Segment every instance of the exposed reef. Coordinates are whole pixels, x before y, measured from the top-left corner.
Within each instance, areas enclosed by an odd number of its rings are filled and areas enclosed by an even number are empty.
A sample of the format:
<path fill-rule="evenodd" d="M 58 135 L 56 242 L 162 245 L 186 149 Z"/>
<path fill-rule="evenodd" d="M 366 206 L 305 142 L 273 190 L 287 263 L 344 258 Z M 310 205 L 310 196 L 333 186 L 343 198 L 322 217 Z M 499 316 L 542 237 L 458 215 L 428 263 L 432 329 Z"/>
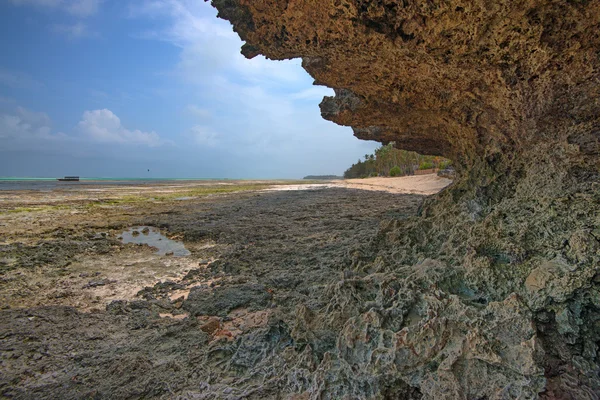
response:
<path fill-rule="evenodd" d="M 245 43 L 241 52 L 249 58 L 262 54 L 274 61 L 302 57 L 304 67 L 318 83 L 335 89 L 335 96 L 325 98 L 320 106 L 323 118 L 352 127 L 357 138 L 395 143 L 404 149 L 450 157 L 458 168 L 455 185 L 424 204 L 419 217 L 390 222 L 351 264 L 345 279 L 330 283 L 327 307 L 317 308 L 301 304 L 294 320 L 282 320 L 293 345 L 265 356 L 288 382 L 278 392 L 299 398 L 560 399 L 595 399 L 599 398 L 600 278 L 600 1 L 530 1 L 300 0 L 212 0 L 221 18 L 228 19 Z"/>

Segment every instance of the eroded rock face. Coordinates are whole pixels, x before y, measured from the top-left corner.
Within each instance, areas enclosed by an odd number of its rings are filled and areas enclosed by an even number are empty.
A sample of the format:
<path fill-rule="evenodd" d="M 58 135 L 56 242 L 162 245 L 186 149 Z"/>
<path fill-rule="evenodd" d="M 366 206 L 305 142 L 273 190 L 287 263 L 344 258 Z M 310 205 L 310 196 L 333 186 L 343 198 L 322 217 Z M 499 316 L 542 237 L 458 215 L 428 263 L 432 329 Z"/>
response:
<path fill-rule="evenodd" d="M 323 117 L 337 123 L 354 127 L 359 137 L 388 141 L 395 140 L 401 147 L 425 153 L 439 153 L 468 164 L 471 158 L 517 149 L 546 137 L 560 138 L 564 145 L 577 142 L 581 154 L 598 154 L 598 60 L 600 12 L 597 1 L 544 3 L 537 1 L 489 2 L 475 1 L 422 2 L 389 0 L 371 1 L 353 1 L 347 0 L 315 2 L 271 0 L 258 1 L 217 0 L 212 3 L 218 8 L 221 17 L 230 20 L 246 44 L 243 53 L 251 57 L 260 53 L 277 60 L 302 57 L 304 67 L 318 83 L 336 89 L 336 97 L 325 99 L 322 105 Z M 367 133 L 375 128 L 380 129 L 376 136 Z"/>
<path fill-rule="evenodd" d="M 353 128 L 357 138 L 397 143 L 400 148 L 453 158 L 459 176 L 454 185 L 424 206 L 420 218 L 389 222 L 348 269 L 351 276 L 330 285 L 330 306 L 320 310 L 301 305 L 296 320 L 284 321 L 296 346 L 281 356 L 288 362 L 276 366 L 289 382 L 280 392 L 305 398 L 487 398 L 491 399 L 562 398 L 592 399 L 600 397 L 598 346 L 600 330 L 600 1 L 530 1 L 296 0 L 212 0 L 221 17 L 230 21 L 245 43 L 241 51 L 249 58 L 261 54 L 276 60 L 303 57 L 303 66 L 315 79 L 315 83 L 335 88 L 335 97 L 324 98 L 320 108 L 324 118 Z"/>

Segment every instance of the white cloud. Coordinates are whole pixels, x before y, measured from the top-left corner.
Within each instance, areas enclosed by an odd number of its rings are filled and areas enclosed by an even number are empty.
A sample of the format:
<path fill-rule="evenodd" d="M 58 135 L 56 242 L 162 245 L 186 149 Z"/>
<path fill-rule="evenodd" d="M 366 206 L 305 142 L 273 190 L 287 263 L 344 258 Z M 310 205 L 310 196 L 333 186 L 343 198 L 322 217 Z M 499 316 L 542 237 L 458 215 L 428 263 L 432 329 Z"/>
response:
<path fill-rule="evenodd" d="M 182 87 L 169 86 L 177 96 L 191 96 L 187 101 L 196 105 L 185 107 L 186 113 L 195 117 L 185 137 L 192 143 L 202 147 L 214 147 L 216 151 L 241 159 L 253 160 L 251 169 L 265 171 L 261 175 L 286 175 L 306 173 L 339 173 L 353 163 L 356 158 L 372 151 L 377 145 L 355 139 L 349 128 L 340 127 L 321 118 L 318 105 L 324 95 L 332 95 L 331 89 L 311 86 L 313 79 L 302 69 L 300 60 L 273 61 L 260 56 L 249 60 L 240 54 L 241 41 L 228 22 L 216 18 L 216 11 L 208 3 L 195 0 L 152 0 L 130 7 L 130 17 L 154 19 L 151 26 L 159 26 L 155 30 L 143 32 L 135 36 L 141 39 L 166 41 L 181 49 L 178 62 L 170 73 L 186 84 Z"/>
<path fill-rule="evenodd" d="M 89 30 L 88 26 L 84 22 L 79 21 L 71 25 L 63 24 L 58 24 L 53 26 L 53 30 L 58 33 L 64 34 L 71 39 L 80 39 L 86 37 L 97 37 L 98 33 Z"/>
<path fill-rule="evenodd" d="M 123 127 L 119 118 L 111 111 L 106 108 L 101 110 L 85 111 L 78 125 L 78 130 L 86 137 L 94 141 L 102 143 L 139 144 L 151 147 L 155 147 L 165 143 L 160 138 L 158 134 L 154 132 L 145 132 L 138 130 L 130 130 Z"/>
<path fill-rule="evenodd" d="M 204 146 L 212 147 L 216 145 L 218 140 L 218 134 L 210 128 L 202 126 L 197 125 L 190 130 L 192 138 L 197 145 Z"/>
<path fill-rule="evenodd" d="M 45 113 L 32 111 L 22 107 L 17 107 L 15 114 L 0 114 L 0 139 L 14 139 L 19 141 L 37 139 L 46 139 L 50 140 L 63 139 L 67 136 L 61 133 L 55 134 L 51 134 L 51 127 L 52 123 L 50 117 Z"/>
<path fill-rule="evenodd" d="M 21 6 L 26 5 L 33 6 L 39 8 L 58 9 L 78 17 L 87 17 L 95 14 L 98 10 L 100 5 L 103 0 L 10 0 L 13 4 Z"/>
<path fill-rule="evenodd" d="M 75 146 L 92 146 L 96 150 L 101 149 L 100 144 L 106 145 L 105 149 L 110 147 L 111 151 L 117 150 L 114 145 L 120 145 L 126 150 L 128 145 L 140 145 L 152 148 L 162 145 L 172 143 L 167 140 L 163 140 L 154 132 L 146 132 L 139 130 L 130 130 L 123 127 L 119 118 L 108 109 L 85 111 L 81 120 L 70 135 L 60 132 L 56 132 L 52 127 L 52 120 L 46 113 L 32 111 L 23 107 L 18 107 L 12 112 L 0 113 L 0 146 L 3 150 L 16 149 L 31 151 L 36 149 L 44 151 L 50 149 L 62 151 L 62 147 L 73 150 Z M 206 136 L 207 141 L 210 136 Z"/>
<path fill-rule="evenodd" d="M 171 24 L 161 31 L 152 31 L 144 32 L 143 35 L 149 38 L 160 39 L 171 42 L 180 47 L 184 47 L 191 43 L 202 41 L 208 36 L 213 39 L 217 37 L 228 39 L 237 39 L 237 35 L 229 28 L 219 21 L 215 20 L 215 12 L 208 6 L 194 0 L 156 0 L 141 2 L 130 6 L 130 16 L 134 18 L 145 17 L 161 19 L 168 18 L 170 19 Z"/>
<path fill-rule="evenodd" d="M 324 96 L 334 96 L 334 90 L 323 86 L 313 86 L 311 87 L 291 94 L 290 98 L 294 100 L 310 100 L 318 102 L 322 100 Z"/>
<path fill-rule="evenodd" d="M 288 61 L 276 61 L 268 60 L 262 55 L 249 60 L 239 53 L 242 42 L 226 21 L 216 19 L 216 12 L 210 5 L 194 0 L 154 0 L 130 7 L 131 17 L 147 17 L 161 19 L 170 18 L 170 24 L 161 30 L 147 31 L 138 36 L 142 38 L 166 41 L 182 48 L 177 71 L 183 78 L 190 82 L 204 84 L 212 74 L 233 73 L 250 83 L 268 85 L 277 82 L 298 84 L 307 75 L 300 67 L 300 60 Z"/>
<path fill-rule="evenodd" d="M 259 56 L 249 60 L 239 53 L 242 42 L 227 22 L 216 18 L 216 11 L 208 4 L 191 0 L 155 0 L 130 7 L 132 17 L 154 18 L 162 22 L 166 16 L 168 24 L 160 30 L 142 33 L 139 38 L 166 41 L 182 49 L 174 73 L 186 83 L 200 86 L 201 103 L 210 105 L 210 109 L 194 105 L 186 107 L 186 112 L 202 120 L 202 126 L 195 126 L 190 129 L 195 143 L 215 145 L 223 144 L 229 146 L 236 143 L 243 143 L 246 149 L 253 152 L 276 152 L 282 147 L 301 139 L 302 130 L 308 121 L 321 121 L 320 113 L 314 102 L 319 102 L 324 95 L 331 95 L 331 90 L 323 87 L 311 87 L 312 78 L 302 69 L 300 60 L 275 61 Z M 222 118 L 210 120 L 209 115 L 223 114 Z M 289 133 L 299 131 L 295 137 Z M 218 113 L 212 110 L 227 110 Z M 228 127 L 226 136 L 225 131 L 224 127 Z"/>

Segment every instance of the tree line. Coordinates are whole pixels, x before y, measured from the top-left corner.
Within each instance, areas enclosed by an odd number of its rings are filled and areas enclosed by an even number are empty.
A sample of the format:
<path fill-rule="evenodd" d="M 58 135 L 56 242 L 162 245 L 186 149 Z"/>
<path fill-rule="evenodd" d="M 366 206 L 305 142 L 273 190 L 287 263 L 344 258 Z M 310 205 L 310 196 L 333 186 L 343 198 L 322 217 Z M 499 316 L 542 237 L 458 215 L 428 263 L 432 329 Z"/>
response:
<path fill-rule="evenodd" d="M 353 178 L 361 178 L 381 176 L 396 176 L 413 175 L 417 170 L 436 169 L 445 169 L 451 164 L 450 160 L 439 156 L 426 156 L 413 152 L 404 150 L 396 149 L 393 142 L 382 146 L 375 150 L 374 154 L 366 154 L 363 160 L 359 160 L 344 172 L 344 178 L 348 179 Z"/>

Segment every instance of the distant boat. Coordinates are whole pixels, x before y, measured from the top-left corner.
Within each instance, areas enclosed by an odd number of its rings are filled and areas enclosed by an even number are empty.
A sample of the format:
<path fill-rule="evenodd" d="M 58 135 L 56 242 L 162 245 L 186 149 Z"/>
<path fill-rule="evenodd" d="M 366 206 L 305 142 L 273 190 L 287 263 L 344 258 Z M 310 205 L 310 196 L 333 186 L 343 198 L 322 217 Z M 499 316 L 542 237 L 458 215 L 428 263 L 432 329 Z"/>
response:
<path fill-rule="evenodd" d="M 80 181 L 80 178 L 77 176 L 66 176 L 63 178 L 57 178 L 58 181 L 64 181 L 75 182 Z"/>

